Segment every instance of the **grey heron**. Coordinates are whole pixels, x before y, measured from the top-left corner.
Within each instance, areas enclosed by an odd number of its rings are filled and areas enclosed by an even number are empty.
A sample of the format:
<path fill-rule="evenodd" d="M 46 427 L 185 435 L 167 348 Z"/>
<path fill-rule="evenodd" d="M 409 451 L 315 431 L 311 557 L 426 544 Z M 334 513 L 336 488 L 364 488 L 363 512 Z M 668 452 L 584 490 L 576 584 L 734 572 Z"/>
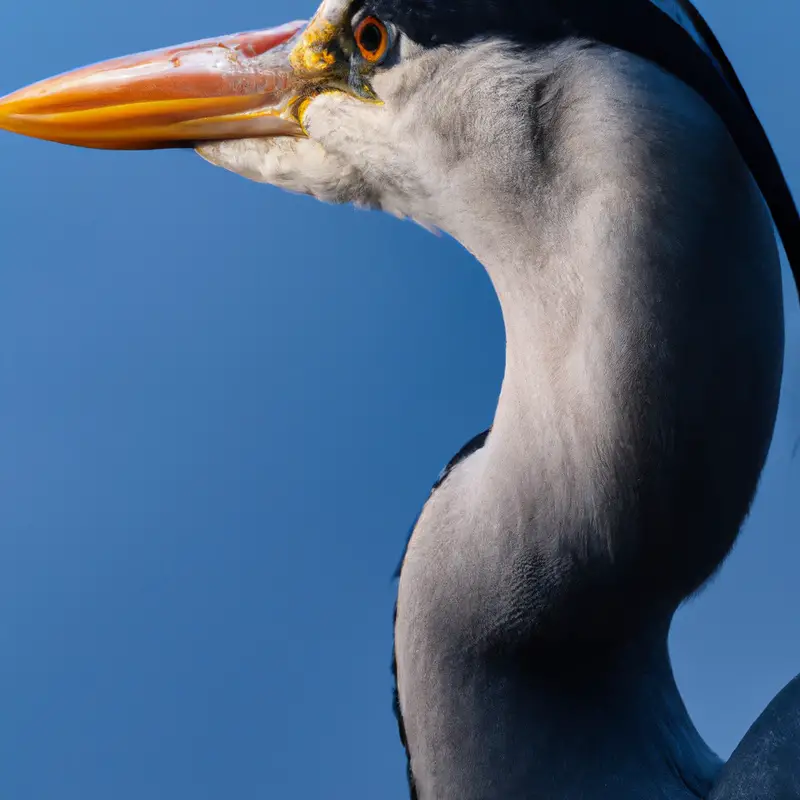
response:
<path fill-rule="evenodd" d="M 93 147 L 195 146 L 204 158 L 242 175 L 328 200 L 380 208 L 452 234 L 484 264 L 500 297 L 507 333 L 507 368 L 492 429 L 471 442 L 445 471 L 415 524 L 400 574 L 396 624 L 398 708 L 413 794 L 421 798 L 796 797 L 800 740 L 795 683 L 778 698 L 725 767 L 703 743 L 688 717 L 671 674 L 666 639 L 673 610 L 715 571 L 733 544 L 754 492 L 772 434 L 783 360 L 782 306 L 774 219 L 797 276 L 800 242 L 797 212 L 767 139 L 716 40 L 690 4 L 641 0 L 453 3 L 430 0 L 327 0 L 311 23 L 180 47 L 86 69 L 14 94 L 0 104 L 0 124 L 22 133 Z"/>

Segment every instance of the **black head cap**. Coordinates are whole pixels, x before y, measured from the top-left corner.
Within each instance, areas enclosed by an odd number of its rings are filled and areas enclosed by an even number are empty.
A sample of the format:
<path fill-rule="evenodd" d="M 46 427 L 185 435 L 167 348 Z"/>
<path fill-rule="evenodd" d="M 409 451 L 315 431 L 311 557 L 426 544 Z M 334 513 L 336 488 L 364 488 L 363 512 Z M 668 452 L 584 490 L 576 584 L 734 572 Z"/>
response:
<path fill-rule="evenodd" d="M 784 245 L 797 285 L 800 290 L 800 219 L 794 201 L 772 147 L 733 68 L 706 22 L 689 0 L 459 0 L 365 0 L 364 7 L 395 25 L 413 40 L 423 46 L 462 44 L 476 38 L 500 37 L 523 46 L 537 46 L 569 38 L 584 40 L 588 45 L 603 44 L 633 53 L 654 62 L 686 83 L 703 97 L 723 120 L 764 195 Z"/>

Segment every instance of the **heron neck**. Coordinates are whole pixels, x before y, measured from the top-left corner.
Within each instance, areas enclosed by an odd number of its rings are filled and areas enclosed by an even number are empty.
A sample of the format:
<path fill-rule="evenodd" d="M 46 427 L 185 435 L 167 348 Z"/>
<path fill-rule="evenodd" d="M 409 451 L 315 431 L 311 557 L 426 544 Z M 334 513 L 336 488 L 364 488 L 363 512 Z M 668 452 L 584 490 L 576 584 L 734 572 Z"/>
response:
<path fill-rule="evenodd" d="M 466 651 L 446 654 L 445 659 L 429 665 L 424 681 L 435 684 L 425 699 L 426 707 L 413 733 L 425 732 L 413 742 L 413 768 L 419 800 L 484 800 L 489 797 L 510 800 L 579 800 L 688 800 L 707 796 L 720 764 L 695 731 L 678 693 L 668 661 L 665 628 L 619 647 L 566 647 L 473 657 Z"/>
<path fill-rule="evenodd" d="M 524 139 L 496 143 L 466 181 L 453 172 L 455 210 L 445 228 L 483 263 L 496 289 L 506 326 L 506 370 L 492 430 L 484 446 L 453 469 L 428 500 L 412 536 L 401 571 L 395 632 L 399 699 L 419 800 L 546 800 L 674 800 L 705 795 L 719 763 L 691 724 L 671 673 L 666 636 L 674 609 L 712 574 L 731 547 L 752 499 L 771 438 L 779 392 L 783 345 L 779 267 L 771 224 L 751 178 L 719 120 L 684 85 L 648 65 L 617 56 L 596 82 L 565 87 L 545 145 L 524 147 Z M 510 118 L 505 128 L 529 135 Z"/>

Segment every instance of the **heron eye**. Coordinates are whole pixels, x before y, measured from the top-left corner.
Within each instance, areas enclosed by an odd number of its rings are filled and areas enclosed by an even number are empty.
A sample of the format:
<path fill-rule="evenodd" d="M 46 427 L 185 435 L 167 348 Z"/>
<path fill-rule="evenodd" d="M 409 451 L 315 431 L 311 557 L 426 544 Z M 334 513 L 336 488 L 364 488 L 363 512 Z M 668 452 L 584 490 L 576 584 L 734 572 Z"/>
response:
<path fill-rule="evenodd" d="M 357 26 L 354 33 L 355 41 L 362 57 L 369 63 L 376 64 L 383 60 L 388 50 L 389 40 L 389 34 L 385 25 L 375 17 L 367 16 Z"/>

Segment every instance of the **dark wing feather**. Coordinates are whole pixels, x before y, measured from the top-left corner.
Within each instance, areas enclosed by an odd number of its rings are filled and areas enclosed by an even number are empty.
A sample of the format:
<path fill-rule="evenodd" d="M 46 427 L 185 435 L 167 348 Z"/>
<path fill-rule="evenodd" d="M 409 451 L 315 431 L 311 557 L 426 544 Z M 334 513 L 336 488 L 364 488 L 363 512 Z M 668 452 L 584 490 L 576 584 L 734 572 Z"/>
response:
<path fill-rule="evenodd" d="M 800 676 L 797 676 L 779 692 L 749 729 L 723 768 L 709 796 L 709 800 L 796 800 L 800 795 Z"/>

